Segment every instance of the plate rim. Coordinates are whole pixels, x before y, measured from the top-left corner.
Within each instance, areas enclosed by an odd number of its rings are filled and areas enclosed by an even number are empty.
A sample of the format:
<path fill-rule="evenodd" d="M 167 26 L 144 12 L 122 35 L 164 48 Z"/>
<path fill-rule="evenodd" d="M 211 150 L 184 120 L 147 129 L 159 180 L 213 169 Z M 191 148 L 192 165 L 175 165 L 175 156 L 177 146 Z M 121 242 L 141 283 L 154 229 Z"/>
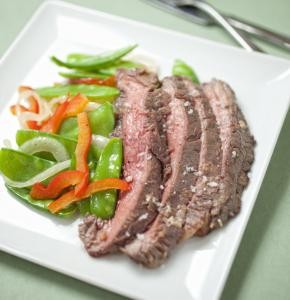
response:
<path fill-rule="evenodd" d="M 263 57 L 268 60 L 285 64 L 290 67 L 290 60 L 265 53 L 249 52 L 241 48 L 200 37 L 195 36 L 171 29 L 162 27 L 148 23 L 120 16 L 75 4 L 69 3 L 64 1 L 52 0 L 47 0 L 39 5 L 25 25 L 4 53 L 0 59 L 0 68 L 2 68 L 6 60 L 9 60 L 10 53 L 18 46 L 18 44 L 34 22 L 38 20 L 40 15 L 47 9 L 50 7 L 56 8 L 53 14 L 57 15 L 62 13 L 56 10 L 60 8 L 65 8 L 87 14 L 87 13 L 114 20 L 119 20 L 128 24 L 142 26 L 145 28 L 157 29 L 158 31 L 193 39 L 200 42 L 226 49 L 249 56 Z M 239 247 L 253 210 L 259 192 L 275 148 L 288 111 L 286 109 L 280 119 L 279 130 L 276 135 L 270 151 L 269 152 L 266 159 L 267 163 L 263 165 L 261 172 L 262 176 L 260 176 L 259 180 L 256 184 L 256 188 L 254 192 L 254 201 L 250 204 L 249 213 L 245 216 L 245 220 L 242 224 L 237 241 L 234 245 L 228 259 L 228 262 L 224 268 L 222 275 L 216 285 L 216 298 L 219 299 L 221 295 L 231 269 Z M 48 263 L 44 263 L 35 257 L 17 250 L 11 247 L 0 244 L 0 249 L 8 253 L 50 269 L 80 280 L 101 288 L 104 288 L 110 292 L 114 292 L 123 295 L 136 298 L 136 295 L 132 295 L 129 291 L 125 292 L 117 287 L 113 288 L 105 284 L 99 283 L 97 284 L 85 276 L 75 275 L 74 272 L 70 272 L 64 268 L 59 268 Z M 8 226 L 14 226 L 0 220 L 1 223 Z M 289 106 L 290 96 L 288 102 L 288 110 Z M 17 227 L 18 230 L 22 229 Z"/>

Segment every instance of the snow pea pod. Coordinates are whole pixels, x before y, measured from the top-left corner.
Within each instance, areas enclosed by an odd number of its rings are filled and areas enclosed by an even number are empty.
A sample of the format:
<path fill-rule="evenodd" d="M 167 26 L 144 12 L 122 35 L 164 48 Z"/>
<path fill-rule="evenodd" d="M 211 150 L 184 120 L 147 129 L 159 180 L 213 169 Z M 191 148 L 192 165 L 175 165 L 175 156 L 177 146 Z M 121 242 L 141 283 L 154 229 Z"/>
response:
<path fill-rule="evenodd" d="M 196 74 L 192 68 L 187 64 L 183 61 L 179 59 L 174 60 L 174 64 L 172 70 L 172 74 L 176 76 L 185 76 L 190 78 L 193 82 L 198 84 L 199 82 L 199 80 Z"/>
<path fill-rule="evenodd" d="M 106 102 L 100 106 L 96 109 L 92 111 L 88 112 L 88 116 L 91 130 L 93 134 L 101 135 L 107 137 L 111 133 L 113 129 L 115 124 L 115 120 L 113 107 L 111 103 Z M 78 135 L 78 128 L 77 121 L 76 117 L 72 117 L 63 121 L 59 131 L 60 135 L 73 139 L 77 139 Z"/>
<path fill-rule="evenodd" d="M 15 195 L 20 199 L 31 206 L 37 209 L 50 213 L 48 209 L 48 205 L 54 200 L 35 200 L 31 197 L 29 193 L 29 189 L 23 188 L 16 188 L 6 185 L 7 189 L 14 195 Z M 77 209 L 76 205 L 72 205 L 55 214 L 52 214 L 61 217 L 72 217 L 75 213 Z"/>
<path fill-rule="evenodd" d="M 64 145 L 69 154 L 72 163 L 71 167 L 73 168 L 73 165 L 75 161 L 75 150 L 77 143 L 77 136 L 78 132 L 76 132 L 76 138 L 72 138 L 64 136 L 57 134 L 53 134 L 45 132 L 34 130 L 18 130 L 16 134 L 16 142 L 19 147 L 27 141 L 37 137 L 46 137 L 55 139 Z M 90 161 L 94 161 L 99 158 L 101 150 L 97 145 L 93 144 L 92 143 L 89 153 L 88 160 Z M 47 160 L 50 160 L 55 161 L 55 159 L 51 153 L 47 152 L 42 152 L 38 153 L 35 153 L 34 156 L 37 156 Z"/>
<path fill-rule="evenodd" d="M 95 72 L 94 73 L 90 72 L 80 71 L 80 73 L 89 74 L 93 75 L 94 74 L 104 76 L 110 76 L 115 75 L 117 70 L 121 68 L 129 69 L 132 68 L 144 67 L 145 66 L 140 63 L 139 63 L 129 60 L 118 60 L 106 67 L 101 68 L 94 70 Z M 67 62 L 72 63 L 78 62 L 85 58 L 90 58 L 94 56 L 85 54 L 78 53 L 72 53 L 67 56 Z M 75 72 L 79 72 L 79 71 L 76 70 Z M 88 77 L 90 76 L 86 76 L 84 77 Z"/>
<path fill-rule="evenodd" d="M 51 57 L 52 61 L 58 65 L 64 67 L 75 69 L 88 70 L 93 70 L 108 66 L 127 54 L 137 47 L 137 45 L 132 45 L 130 46 L 129 46 L 112 51 L 106 52 L 98 55 L 80 56 L 75 61 L 71 61 L 71 60 L 66 62 L 59 59 L 54 56 Z"/>
<path fill-rule="evenodd" d="M 91 58 L 95 56 L 95 55 L 80 53 L 71 53 L 67 55 L 67 57 L 66 62 L 69 63 L 74 63 L 82 61 L 84 59 Z"/>
<path fill-rule="evenodd" d="M 0 151 L 0 172 L 11 180 L 16 181 L 26 181 L 54 165 L 54 162 L 47 160 L 12 149 L 2 148 Z"/>
<path fill-rule="evenodd" d="M 53 134 L 36 130 L 18 130 L 16 134 L 16 142 L 18 146 L 20 146 L 29 140 L 30 140 L 37 137 L 45 137 L 52 138 L 58 141 L 64 145 L 70 156 L 70 159 L 72 159 L 74 155 L 77 142 L 77 140 L 62 136 L 57 134 Z M 43 153 L 39 153 L 35 154 L 37 156 L 46 159 L 50 160 L 54 160 L 51 154 L 44 152 Z"/>
<path fill-rule="evenodd" d="M 74 84 L 72 85 L 58 85 L 50 87 L 45 87 L 37 88 L 36 91 L 40 96 L 48 100 L 57 97 L 65 96 L 69 94 L 73 96 L 80 93 L 88 97 L 89 100 L 99 102 L 101 103 L 107 101 L 114 101 L 119 94 L 119 90 L 116 88 L 108 86 L 89 85 L 83 84 Z"/>
<path fill-rule="evenodd" d="M 98 162 L 94 176 L 94 180 L 98 180 L 106 178 L 119 178 L 120 176 L 122 165 L 123 156 L 122 145 L 122 140 L 118 138 L 112 138 L 105 147 L 101 154 L 100 158 Z M 111 218 L 114 214 L 116 205 L 117 194 L 117 190 L 109 190 L 105 191 L 96 193 L 90 197 L 90 212 L 100 218 L 105 219 Z"/>
<path fill-rule="evenodd" d="M 10 179 L 16 181 L 25 181 L 33 177 L 54 165 L 54 162 L 47 160 L 18 151 L 10 149 L 2 148 L 0 151 L 0 172 Z M 48 212 L 48 205 L 54 200 L 35 200 L 30 197 L 29 193 L 29 189 L 25 188 L 16 188 L 6 185 L 9 190 L 24 201 L 34 207 Z M 67 208 L 59 213 L 58 216 L 67 217 L 72 216 L 76 210 L 76 205 Z"/>

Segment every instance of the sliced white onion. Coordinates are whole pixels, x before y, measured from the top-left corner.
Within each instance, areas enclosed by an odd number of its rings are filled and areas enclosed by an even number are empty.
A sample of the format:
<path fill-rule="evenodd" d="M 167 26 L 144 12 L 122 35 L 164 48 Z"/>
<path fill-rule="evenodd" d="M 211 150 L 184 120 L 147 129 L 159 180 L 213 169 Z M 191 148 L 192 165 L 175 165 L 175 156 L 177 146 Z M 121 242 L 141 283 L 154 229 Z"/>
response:
<path fill-rule="evenodd" d="M 97 109 L 101 104 L 94 102 L 88 102 L 88 103 L 85 108 L 84 110 L 87 111 L 91 111 Z"/>
<path fill-rule="evenodd" d="M 48 103 L 50 107 L 51 110 L 53 111 L 56 105 L 59 104 L 63 103 L 67 98 L 67 96 L 62 96 L 60 97 L 52 98 Z"/>
<path fill-rule="evenodd" d="M 102 149 L 106 146 L 110 139 L 106 137 L 99 135 L 94 135 L 93 133 L 92 138 L 92 144 L 96 145 L 98 148 Z"/>
<path fill-rule="evenodd" d="M 130 53 L 125 57 L 132 61 L 137 63 L 144 64 L 145 68 L 149 71 L 157 73 L 159 68 L 159 67 L 155 59 L 151 56 L 143 54 Z"/>
<path fill-rule="evenodd" d="M 11 149 L 12 148 L 12 144 L 10 140 L 8 139 L 4 139 L 3 142 L 4 147 Z"/>
<path fill-rule="evenodd" d="M 20 146 L 20 150 L 24 152 L 32 155 L 39 152 L 50 152 L 58 162 L 64 161 L 69 159 L 69 154 L 63 144 L 54 138 L 48 137 L 39 136 L 29 140 L 24 143 Z"/>
<path fill-rule="evenodd" d="M 31 89 L 26 89 L 21 91 L 20 92 L 18 101 L 16 105 L 16 114 L 18 118 L 20 124 L 23 128 L 27 128 L 27 121 L 34 121 L 41 122 L 43 121 L 52 115 L 52 111 L 48 103 L 48 102 L 43 99 L 41 99 L 35 91 Z M 23 100 L 27 100 L 29 97 L 33 97 L 38 103 L 39 108 L 39 112 L 38 113 L 28 112 L 21 112 L 20 107 L 20 105 Z"/>
<path fill-rule="evenodd" d="M 7 184 L 12 187 L 20 188 L 29 187 L 38 182 L 41 182 L 49 178 L 63 170 L 69 168 L 71 163 L 71 160 L 67 160 L 56 164 L 42 172 L 38 174 L 34 177 L 24 182 L 15 181 L 11 180 L 5 176 L 3 176 L 6 183 Z"/>

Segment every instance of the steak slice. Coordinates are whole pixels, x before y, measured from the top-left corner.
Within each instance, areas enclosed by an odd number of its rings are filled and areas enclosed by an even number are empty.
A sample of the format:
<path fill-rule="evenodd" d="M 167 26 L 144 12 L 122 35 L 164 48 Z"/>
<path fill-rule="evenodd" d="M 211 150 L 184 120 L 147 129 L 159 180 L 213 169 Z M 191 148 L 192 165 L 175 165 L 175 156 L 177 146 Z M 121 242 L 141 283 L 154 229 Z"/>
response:
<path fill-rule="evenodd" d="M 218 80 L 214 80 L 209 83 L 203 85 L 204 92 L 208 98 L 219 128 L 220 134 L 222 156 L 220 160 L 216 162 L 216 170 L 221 174 L 215 174 L 215 177 L 208 176 L 203 167 L 202 159 L 201 158 L 200 170 L 202 177 L 196 188 L 196 192 L 188 207 L 186 221 L 184 228 L 184 238 L 188 238 L 194 235 L 202 236 L 206 234 L 210 231 L 218 227 L 222 227 L 228 220 L 239 212 L 240 208 L 241 194 L 248 181 L 247 173 L 250 168 L 254 158 L 253 145 L 254 147 L 254 141 L 249 131 L 245 120 L 240 110 L 237 106 L 234 93 L 226 83 Z"/>
<path fill-rule="evenodd" d="M 127 245 L 121 250 L 136 261 L 148 267 L 156 267 L 163 263 L 168 256 L 172 248 L 176 245 L 183 233 L 183 226 L 185 218 L 186 207 L 192 196 L 192 190 L 197 179 L 196 171 L 198 170 L 200 152 L 201 122 L 207 122 L 207 119 L 201 120 L 197 108 L 197 102 L 204 102 L 205 98 L 202 91 L 195 86 L 195 96 L 191 98 L 185 85 L 187 79 L 180 77 L 168 77 L 163 80 L 162 88 L 169 96 L 169 105 L 170 113 L 167 119 L 166 126 L 166 130 L 170 155 L 172 173 L 165 185 L 158 216 L 150 227 L 144 234 L 140 235 L 131 243 Z"/>
<path fill-rule="evenodd" d="M 167 95 L 163 90 L 158 89 L 159 83 L 156 75 L 142 70 L 119 70 L 117 76 L 117 81 L 121 94 L 117 102 L 121 124 L 117 131 L 120 133 L 123 139 L 124 153 L 124 166 L 123 175 L 127 181 L 132 181 L 131 191 L 127 192 L 121 192 L 115 214 L 115 216 L 109 221 L 105 222 L 97 219 L 91 216 L 86 217 L 83 224 L 80 227 L 80 236 L 84 243 L 86 248 L 90 255 L 97 256 L 116 251 L 128 241 L 134 238 L 137 234 L 146 230 L 148 226 L 155 218 L 158 212 L 158 205 L 160 201 L 162 191 L 160 188 L 164 182 L 165 178 L 170 175 L 169 159 L 163 125 L 168 114 Z"/>
<path fill-rule="evenodd" d="M 196 101 L 196 105 L 201 121 L 201 147 L 198 171 L 199 178 L 196 183 L 193 196 L 187 207 L 186 218 L 184 226 L 184 234 L 183 238 L 187 238 L 190 237 L 207 223 L 209 218 L 209 212 L 211 208 L 213 200 L 217 192 L 217 187 L 220 181 L 222 155 L 220 135 L 220 131 L 214 114 L 207 97 L 206 97 L 202 91 L 203 97 Z M 188 80 L 186 84 L 190 95 L 195 99 L 196 91 L 196 87 Z"/>

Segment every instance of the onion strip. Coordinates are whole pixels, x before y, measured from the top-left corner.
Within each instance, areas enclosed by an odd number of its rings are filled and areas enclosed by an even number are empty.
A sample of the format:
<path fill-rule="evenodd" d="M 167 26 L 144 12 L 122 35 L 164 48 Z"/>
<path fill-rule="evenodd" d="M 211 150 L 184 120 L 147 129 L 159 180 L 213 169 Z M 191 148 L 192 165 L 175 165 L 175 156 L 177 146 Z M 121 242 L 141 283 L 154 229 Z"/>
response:
<path fill-rule="evenodd" d="M 29 140 L 24 143 L 20 146 L 20 150 L 24 152 L 32 155 L 39 152 L 47 152 L 51 153 L 58 162 L 64 161 L 69 159 L 69 155 L 65 147 L 62 143 L 55 139 L 50 137 L 44 137 L 40 136 Z"/>
<path fill-rule="evenodd" d="M 45 100 L 41 99 L 37 93 L 32 89 L 27 88 L 20 91 L 18 100 L 16 106 L 16 114 L 20 124 L 23 128 L 27 128 L 27 121 L 36 121 L 40 123 L 48 118 L 52 113 L 51 109 L 49 105 Z M 39 107 L 39 111 L 38 113 L 28 112 L 21 112 L 20 106 L 22 101 L 28 99 L 29 97 L 33 97 L 37 102 Z"/>
<path fill-rule="evenodd" d="M 29 187 L 38 182 L 41 182 L 49 178 L 63 170 L 69 168 L 71 163 L 71 160 L 67 160 L 56 164 L 51 167 L 40 173 L 28 180 L 24 182 L 10 180 L 8 177 L 4 176 L 5 183 L 12 187 L 19 188 Z"/>

